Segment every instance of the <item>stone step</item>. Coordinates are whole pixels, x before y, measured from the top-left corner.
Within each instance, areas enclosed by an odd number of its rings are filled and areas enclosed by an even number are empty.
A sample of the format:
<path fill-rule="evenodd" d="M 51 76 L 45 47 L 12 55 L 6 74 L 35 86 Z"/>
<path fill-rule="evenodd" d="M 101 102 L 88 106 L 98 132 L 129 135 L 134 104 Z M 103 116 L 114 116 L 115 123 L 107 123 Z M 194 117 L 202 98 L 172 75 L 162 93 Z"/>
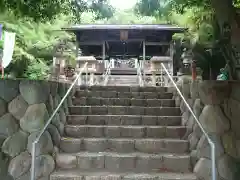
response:
<path fill-rule="evenodd" d="M 103 172 L 105 171 L 99 172 L 90 172 L 84 171 L 82 172 L 78 170 L 80 169 L 71 169 L 67 170 L 60 170 L 55 172 L 51 174 L 50 179 L 51 180 L 197 180 L 197 178 L 194 174 L 188 173 L 171 173 L 167 172 L 163 173 L 135 173 L 131 172 L 119 173 Z"/>
<path fill-rule="evenodd" d="M 175 100 L 171 99 L 139 99 L 121 98 L 108 98 L 90 97 L 82 97 L 80 98 L 73 98 L 73 105 L 83 105 L 100 106 L 104 105 L 125 106 L 137 106 L 156 107 L 174 107 L 175 105 Z"/>
<path fill-rule="evenodd" d="M 120 87 L 108 85 L 109 86 L 79 86 L 80 90 L 99 91 L 109 91 L 126 92 L 161 92 L 163 93 L 167 91 L 167 88 L 165 87 L 161 87 L 147 86 L 143 87 L 137 86 L 132 87 L 130 86 L 122 86 Z"/>
<path fill-rule="evenodd" d="M 78 138 L 62 137 L 60 143 L 60 147 L 63 152 L 70 153 L 77 153 L 82 151 L 95 152 L 103 152 L 107 151 L 112 152 L 121 152 L 128 153 L 135 152 L 152 153 L 150 154 L 163 153 L 165 152 L 170 153 L 185 153 L 189 151 L 189 144 L 187 140 L 171 139 L 156 139 L 152 138 L 146 139 L 142 139 L 120 138 L 112 138 L 114 139 L 108 138 Z"/>
<path fill-rule="evenodd" d="M 101 126 L 85 125 L 66 125 L 65 128 L 65 132 L 66 136 L 75 138 L 88 137 L 93 138 L 91 137 L 95 137 L 122 138 L 169 138 L 180 139 L 185 135 L 186 131 L 186 127 L 184 126 L 107 126 L 99 125 Z"/>
<path fill-rule="evenodd" d="M 67 116 L 67 122 L 68 124 L 77 125 L 87 125 L 85 124 L 92 125 L 149 125 L 156 126 L 154 125 L 165 126 L 180 126 L 181 124 L 181 116 L 151 116 L 131 115 L 87 115 L 89 116 L 83 115 L 71 115 Z"/>
<path fill-rule="evenodd" d="M 134 153 L 118 153 L 102 152 L 98 153 L 80 152 L 82 153 L 72 154 L 61 153 L 56 156 L 56 164 L 57 168 L 62 169 L 77 168 L 81 170 L 102 170 L 112 172 L 124 172 L 128 171 L 145 173 L 148 172 L 164 172 L 166 171 L 171 172 L 188 173 L 192 171 L 190 157 L 189 155 L 160 154 L 156 154 Z"/>
<path fill-rule="evenodd" d="M 77 90 L 75 94 L 76 97 L 95 97 L 112 98 L 127 98 L 144 99 L 172 99 L 173 94 L 165 92 L 166 93 L 160 92 L 130 92 L 112 91 L 93 91 L 81 90 Z"/>
<path fill-rule="evenodd" d="M 144 115 L 163 116 L 180 116 L 181 112 L 179 107 L 149 107 L 131 106 L 70 106 L 69 109 L 69 111 L 71 115 Z"/>

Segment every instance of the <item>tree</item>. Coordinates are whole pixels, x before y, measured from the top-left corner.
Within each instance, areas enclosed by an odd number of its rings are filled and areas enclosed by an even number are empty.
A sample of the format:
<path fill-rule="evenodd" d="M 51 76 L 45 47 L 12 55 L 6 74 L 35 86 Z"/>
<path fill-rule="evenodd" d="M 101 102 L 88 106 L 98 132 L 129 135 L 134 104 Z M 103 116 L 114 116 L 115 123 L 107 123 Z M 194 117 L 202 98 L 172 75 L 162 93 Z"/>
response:
<path fill-rule="evenodd" d="M 239 79 L 240 77 L 237 76 L 236 67 L 240 62 L 238 55 L 240 48 L 236 46 L 240 42 L 240 38 L 238 34 L 240 26 L 240 17 L 238 13 L 239 9 L 238 9 L 240 4 L 239 0 L 200 0 L 196 1 L 186 0 L 172 0 L 171 3 L 172 7 L 176 9 L 179 12 L 184 12 L 188 8 L 196 7 L 203 8 L 209 12 L 213 13 L 219 26 L 220 30 L 220 35 L 218 41 L 218 43 L 222 45 L 219 48 L 222 53 L 221 57 L 225 59 L 226 63 L 226 67 L 232 79 Z"/>

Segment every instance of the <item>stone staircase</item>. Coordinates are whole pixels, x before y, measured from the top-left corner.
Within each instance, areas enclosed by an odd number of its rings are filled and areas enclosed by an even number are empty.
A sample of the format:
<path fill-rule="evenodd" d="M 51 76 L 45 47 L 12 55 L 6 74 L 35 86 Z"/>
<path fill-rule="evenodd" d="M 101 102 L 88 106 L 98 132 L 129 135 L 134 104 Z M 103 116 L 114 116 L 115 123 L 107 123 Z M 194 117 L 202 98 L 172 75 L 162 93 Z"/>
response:
<path fill-rule="evenodd" d="M 113 86 L 138 86 L 139 84 L 137 75 L 110 75 L 109 78 L 108 85 Z"/>
<path fill-rule="evenodd" d="M 56 156 L 56 163 L 57 169 L 50 177 L 51 180 L 197 180 L 192 171 L 190 158 L 188 141 L 182 139 L 186 131 L 186 127 L 181 126 L 180 108 L 176 107 L 171 93 L 167 93 L 165 88 L 159 87 L 130 87 L 122 86 L 118 87 L 114 86 L 108 86 L 104 87 L 97 86 L 93 87 L 89 87 L 83 90 L 77 90 L 73 99 L 73 106 L 69 107 L 70 114 L 67 118 L 67 124 L 65 127 L 65 137 L 62 137 L 60 145 L 60 152 Z"/>

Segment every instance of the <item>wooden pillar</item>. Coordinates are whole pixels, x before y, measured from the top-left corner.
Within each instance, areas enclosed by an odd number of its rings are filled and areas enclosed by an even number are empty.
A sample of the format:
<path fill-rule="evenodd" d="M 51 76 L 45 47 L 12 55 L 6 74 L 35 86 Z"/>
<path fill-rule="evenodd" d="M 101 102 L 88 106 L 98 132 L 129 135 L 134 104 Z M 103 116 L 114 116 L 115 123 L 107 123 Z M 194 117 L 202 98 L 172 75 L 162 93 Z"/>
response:
<path fill-rule="evenodd" d="M 106 50 L 105 41 L 103 41 L 102 46 L 102 59 L 104 64 L 104 68 L 105 68 L 109 65 L 108 64 L 107 65 L 105 60 L 106 58 Z"/>
<path fill-rule="evenodd" d="M 142 66 L 143 70 L 143 77 L 144 81 L 142 82 L 145 82 L 145 78 L 146 80 L 145 75 L 145 66 L 146 52 L 146 43 L 147 42 L 143 41 L 143 66 L 142 64 L 143 68 Z"/>

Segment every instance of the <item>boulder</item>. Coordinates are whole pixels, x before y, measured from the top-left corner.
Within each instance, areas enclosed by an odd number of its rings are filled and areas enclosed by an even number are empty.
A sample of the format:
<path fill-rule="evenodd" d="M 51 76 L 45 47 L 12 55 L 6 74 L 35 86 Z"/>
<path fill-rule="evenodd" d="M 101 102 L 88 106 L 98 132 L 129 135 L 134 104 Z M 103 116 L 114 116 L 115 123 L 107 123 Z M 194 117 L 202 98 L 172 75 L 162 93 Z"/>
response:
<path fill-rule="evenodd" d="M 232 129 L 235 133 L 237 138 L 240 139 L 240 130 L 239 132 L 240 123 L 239 119 L 240 115 L 240 102 L 236 100 L 229 98 L 231 99 L 229 99 L 225 101 L 224 102 L 223 108 L 224 110 L 225 115 L 226 115 L 231 122 L 231 127 Z"/>
<path fill-rule="evenodd" d="M 30 105 L 27 110 L 24 116 L 21 118 L 20 123 L 21 128 L 25 131 L 30 133 L 41 130 L 44 126 L 46 121 L 47 121 L 49 117 L 48 112 L 46 108 L 45 104 L 41 103 L 42 104 L 38 104 Z"/>
<path fill-rule="evenodd" d="M 199 118 L 202 111 L 204 107 L 200 99 L 196 99 L 193 105 L 193 111 L 197 118 Z"/>
<path fill-rule="evenodd" d="M 187 123 L 190 117 L 191 113 L 188 111 L 187 111 L 183 113 L 182 116 L 182 125 L 185 125 L 183 126 L 187 125 Z"/>
<path fill-rule="evenodd" d="M 196 137 L 196 138 L 200 139 L 202 137 L 203 133 L 201 129 L 197 123 L 195 123 L 193 127 L 193 133 Z"/>
<path fill-rule="evenodd" d="M 204 81 L 200 83 L 199 83 L 198 87 L 199 91 L 199 94 L 200 98 L 205 105 L 218 105 L 222 103 L 226 98 L 228 98 L 230 91 L 230 87 L 227 81 Z"/>
<path fill-rule="evenodd" d="M 222 136 L 222 141 L 225 152 L 232 157 L 236 158 L 240 157 L 239 155 L 238 157 L 238 150 L 236 144 L 237 146 L 237 142 L 236 137 L 234 132 L 230 131 L 231 132 L 228 132 L 223 135 Z"/>
<path fill-rule="evenodd" d="M 240 101 L 240 93 L 239 95 L 240 89 L 240 85 L 239 81 L 234 81 L 236 82 L 232 82 L 230 83 L 231 87 L 231 90 L 230 97 L 235 100 Z"/>
<path fill-rule="evenodd" d="M 203 127 L 208 133 L 212 133 L 220 135 L 229 130 L 230 127 L 230 123 L 228 119 L 226 118 L 221 109 L 218 105 L 206 105 L 203 110 L 199 118 L 199 120 Z"/>
<path fill-rule="evenodd" d="M 205 135 L 202 135 L 202 136 L 199 141 L 197 145 L 197 157 L 200 158 L 204 157 L 205 158 L 211 158 L 211 150 L 210 145 Z M 211 140 L 214 142 L 215 146 L 215 151 L 216 157 L 219 157 L 224 154 L 224 150 L 223 145 L 219 136 L 212 134 L 210 135 L 209 135 Z"/>
<path fill-rule="evenodd" d="M 60 108 L 59 112 L 60 120 L 63 124 L 66 124 L 66 115 L 63 108 Z"/>
<path fill-rule="evenodd" d="M 236 164 L 234 163 L 234 159 L 229 156 L 225 154 L 218 158 L 217 163 L 217 167 L 219 174 L 220 178 L 226 180 L 234 180 L 234 175 L 236 174 L 237 170 Z"/>
<path fill-rule="evenodd" d="M 64 101 L 63 105 L 66 116 L 67 115 L 69 114 L 69 107 L 67 101 Z"/>
<path fill-rule="evenodd" d="M 9 165 L 8 170 L 9 174 L 15 179 L 19 178 L 20 177 L 29 171 L 31 166 L 31 157 L 29 153 L 27 152 L 23 152 L 11 160 Z"/>
<path fill-rule="evenodd" d="M 56 114 L 53 118 L 51 122 L 56 128 L 57 126 L 57 129 L 59 129 L 60 123 L 61 123 L 59 113 L 56 113 Z"/>
<path fill-rule="evenodd" d="M 45 131 L 41 137 L 40 138 L 37 144 L 36 145 L 36 156 L 43 154 L 45 154 L 52 153 L 53 149 L 53 143 L 51 137 L 51 136 L 48 131 Z M 31 134 L 30 134 L 28 138 L 28 142 L 27 147 L 29 153 L 32 153 L 32 145 L 33 143 L 36 139 L 39 134 L 39 132 L 35 132 Z"/>
<path fill-rule="evenodd" d="M 200 97 L 199 96 L 198 83 L 200 82 L 196 81 L 192 81 L 190 85 L 190 94 L 192 99 L 196 99 Z"/>
<path fill-rule="evenodd" d="M 50 92 L 52 96 L 53 96 L 57 95 L 58 91 L 58 82 L 49 82 Z"/>
<path fill-rule="evenodd" d="M 54 108 L 53 98 L 51 94 L 50 94 L 46 103 L 47 111 L 48 109 L 49 114 L 52 114 L 55 109 Z"/>
<path fill-rule="evenodd" d="M 61 100 L 61 99 L 58 94 L 54 97 L 53 98 L 53 109 L 55 110 L 59 104 Z"/>
<path fill-rule="evenodd" d="M 6 102 L 2 99 L 0 97 L 0 117 L 4 115 L 7 111 L 7 106 Z"/>
<path fill-rule="evenodd" d="M 198 161 L 197 152 L 198 151 L 195 150 L 191 151 L 190 156 L 190 158 L 192 167 L 196 167 L 195 166 Z"/>
<path fill-rule="evenodd" d="M 19 87 L 20 92 L 25 101 L 29 103 L 27 104 L 36 104 L 45 103 L 48 98 L 50 91 L 49 87 L 48 82 L 42 81 L 37 81 L 27 80 L 23 80 L 25 81 L 21 81 Z"/>
<path fill-rule="evenodd" d="M 6 154 L 12 157 L 14 157 L 18 155 L 22 152 L 26 150 L 27 146 L 27 142 L 28 134 L 22 131 L 19 131 L 17 132 L 11 136 L 7 138 L 4 142 L 2 146 L 2 151 Z"/>
<path fill-rule="evenodd" d="M 193 133 L 191 134 L 190 134 L 188 138 L 190 146 L 190 150 L 195 150 L 197 146 L 199 140 Z"/>
<path fill-rule="evenodd" d="M 18 178 L 17 180 L 29 180 L 31 175 L 30 174 L 30 169 L 29 171 Z"/>
<path fill-rule="evenodd" d="M 26 111 L 28 106 L 27 102 L 23 99 L 21 95 L 18 96 L 11 101 L 8 105 L 8 111 L 18 120 L 20 120 L 24 115 Z"/>
<path fill-rule="evenodd" d="M 66 85 L 65 83 L 59 83 L 58 86 L 58 93 L 61 98 L 63 98 L 65 95 L 67 90 Z"/>
<path fill-rule="evenodd" d="M 201 158 L 197 163 L 194 169 L 194 172 L 198 179 L 205 180 L 211 180 L 211 160 L 205 158 Z"/>
<path fill-rule="evenodd" d="M 3 135 L 0 135 L 0 146 L 1 148 L 4 141 L 5 141 L 7 137 Z"/>
<path fill-rule="evenodd" d="M 51 157 L 53 156 L 47 155 L 41 155 L 36 158 L 36 166 L 38 170 L 37 172 L 36 170 L 36 179 L 40 178 L 47 177 L 54 171 L 55 167 L 55 163 L 53 158 Z"/>
<path fill-rule="evenodd" d="M 9 102 L 16 97 L 19 93 L 19 81 L 15 80 L 11 80 L 7 79 L 9 80 L 1 80 L 0 83 L 0 90 L 1 88 L 0 94 L 0 98 L 5 100 L 8 103 Z"/>
<path fill-rule="evenodd" d="M 61 138 L 61 137 L 58 130 L 54 125 L 50 124 L 49 124 L 48 128 L 48 132 L 49 132 L 52 138 L 52 139 L 54 145 L 59 146 Z"/>
<path fill-rule="evenodd" d="M 17 123 L 15 118 L 9 113 L 5 114 L 4 116 L 0 117 L 0 135 L 6 136 L 6 137 L 10 136 L 16 132 L 18 131 L 19 127 L 19 125 Z"/>

